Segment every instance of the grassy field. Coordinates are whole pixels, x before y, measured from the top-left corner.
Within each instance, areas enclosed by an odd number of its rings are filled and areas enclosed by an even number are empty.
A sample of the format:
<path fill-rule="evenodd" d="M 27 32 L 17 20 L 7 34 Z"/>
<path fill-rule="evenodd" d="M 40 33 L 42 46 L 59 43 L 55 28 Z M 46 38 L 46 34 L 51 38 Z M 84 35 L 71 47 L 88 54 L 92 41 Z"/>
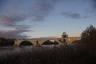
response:
<path fill-rule="evenodd" d="M 67 46 L 63 47 L 65 46 L 55 47 L 30 47 L 14 48 L 9 47 L 11 48 L 1 48 L 0 51 L 0 64 L 86 64 L 88 63 L 93 64 L 93 62 L 96 63 L 95 59 L 96 57 L 96 56 L 89 53 L 87 52 L 89 51 L 80 51 L 76 48 L 75 47 L 74 45 L 70 46 Z"/>

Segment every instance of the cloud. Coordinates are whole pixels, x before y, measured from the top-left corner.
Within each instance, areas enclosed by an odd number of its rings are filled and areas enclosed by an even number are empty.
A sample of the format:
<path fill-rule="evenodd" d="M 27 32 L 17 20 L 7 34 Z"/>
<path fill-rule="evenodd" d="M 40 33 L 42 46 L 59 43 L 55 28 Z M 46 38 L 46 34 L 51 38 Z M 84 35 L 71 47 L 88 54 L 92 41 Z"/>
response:
<path fill-rule="evenodd" d="M 80 13 L 76 13 L 75 11 L 75 13 L 71 12 L 64 12 L 62 13 L 61 14 L 61 15 L 67 17 L 75 19 L 84 19 L 92 17 L 88 15 L 81 15 Z"/>
<path fill-rule="evenodd" d="M 5 4 L 6 3 L 5 2 L 7 3 L 6 4 L 7 5 L 3 5 L 3 8 L 1 8 L 2 10 L 2 12 L 0 12 L 0 24 L 7 26 L 7 25 L 11 26 L 10 25 L 20 22 L 22 22 L 30 17 L 33 19 L 30 21 L 43 21 L 44 20 L 47 15 L 48 17 L 48 15 L 54 8 L 55 3 L 59 2 L 57 1 L 63 1 L 61 0 L 27 0 L 29 1 L 23 0 L 15 0 L 17 1 L 13 0 L 10 0 L 6 1 L 4 2 L 3 0 L 1 0 L 2 4 L 3 4 Z"/>
<path fill-rule="evenodd" d="M 22 20 L 22 22 L 30 17 L 32 18 L 32 21 L 42 21 L 46 18 L 44 17 L 47 17 L 50 12 L 54 10 L 54 8 L 55 4 L 61 1 L 64 1 L 62 0 L 26 0 L 28 1 L 24 0 L 10 0 L 4 1 L 6 0 L 2 1 L 4 0 L 0 0 L 1 1 L 3 5 L 2 4 L 3 8 L 1 8 L 2 10 L 2 12 L 0 12 L 0 22 L 3 26 L 4 23 L 5 26 L 14 24 L 18 22 L 21 22 Z M 6 2 L 6 6 L 5 4 Z"/>
<path fill-rule="evenodd" d="M 69 1 L 77 1 L 75 0 L 0 0 L 0 25 L 7 27 L 5 28 L 11 27 L 17 30 L 15 31 L 2 32 L 1 30 L 1 32 L 2 34 L 7 37 L 9 36 L 7 35 L 11 35 L 10 37 L 12 36 L 11 33 L 12 33 L 15 38 L 15 36 L 18 37 L 22 37 L 21 35 L 22 33 L 32 31 L 28 29 L 32 27 L 32 25 L 24 25 L 22 24 L 19 25 L 18 23 L 22 22 L 23 23 L 24 21 L 29 19 L 29 18 L 33 19 L 28 21 L 30 21 L 30 23 L 31 24 L 31 22 L 37 22 L 35 21 L 41 22 L 39 21 L 44 21 L 46 17 L 50 14 L 50 11 L 51 13 L 54 9 L 55 4 L 60 3 L 58 2 Z M 81 18 L 82 18 L 81 14 L 77 13 L 67 12 L 63 12 L 62 15 L 68 17 L 76 19 Z M 96 5 L 96 0 L 92 0 L 92 1 L 94 4 L 95 7 Z M 4 35 L 3 33 L 4 33 L 6 34 Z M 16 35 L 13 34 L 17 33 L 16 34 Z"/>
<path fill-rule="evenodd" d="M 20 15 L 13 15 L 11 16 L 0 16 L 0 24 L 6 26 L 10 26 L 18 22 L 22 21 L 27 17 Z"/>
<path fill-rule="evenodd" d="M 96 0 L 88 0 L 90 6 L 90 12 L 93 13 L 95 12 L 96 14 Z M 87 0 L 86 0 L 86 1 L 87 1 Z"/>
<path fill-rule="evenodd" d="M 44 18 L 41 16 L 32 16 L 32 21 L 44 21 Z"/>
<path fill-rule="evenodd" d="M 22 30 L 27 29 L 32 26 L 34 25 L 10 25 L 16 28 L 17 29 Z M 30 30 L 29 29 L 29 31 L 30 31 Z"/>
<path fill-rule="evenodd" d="M 54 4 L 53 6 L 54 3 L 48 1 L 50 0 L 41 0 L 39 1 L 34 4 L 33 3 L 32 10 L 32 20 L 35 21 L 43 21 L 44 20 L 47 15 L 48 17 L 48 15 L 54 8 Z"/>
<path fill-rule="evenodd" d="M 95 9 L 96 9 L 96 0 L 91 0 L 92 4 L 92 8 Z"/>
<path fill-rule="evenodd" d="M 82 17 L 81 16 L 79 13 L 78 13 L 66 12 L 61 13 L 62 15 L 68 17 L 77 19 Z"/>
<path fill-rule="evenodd" d="M 17 39 L 28 38 L 26 37 L 25 37 L 22 35 L 21 34 L 26 31 L 28 30 L 11 30 L 9 31 L 0 31 L 0 37 L 9 38 L 13 38 Z"/>
<path fill-rule="evenodd" d="M 20 38 L 24 36 L 23 34 L 23 36 L 21 35 L 22 33 L 31 31 L 33 31 L 28 29 L 31 27 L 33 26 L 31 25 L 22 25 L 24 24 L 19 25 L 18 23 L 22 22 L 22 23 L 26 20 L 30 18 L 31 18 L 33 19 L 29 21 L 31 22 L 36 21 L 40 22 L 38 21 L 44 21 L 45 17 L 47 17 L 50 12 L 54 10 L 54 5 L 60 1 L 63 1 L 61 0 L 26 0 L 28 1 L 24 0 L 6 0 L 8 1 L 4 0 L 0 0 L 0 6 L 1 4 L 0 8 L 1 12 L 0 10 L 0 26 L 2 26 L 7 27 L 5 28 L 11 27 L 15 29 L 17 29 L 12 31 L 11 30 L 6 32 L 2 31 L 0 33 L 3 38 L 3 36 L 6 37 L 20 37 Z"/>
<path fill-rule="evenodd" d="M 29 30 L 29 28 L 33 25 L 16 25 L 16 23 L 20 22 L 26 19 L 26 17 L 22 16 L 18 15 L 20 16 L 16 16 L 15 15 L 11 16 L 0 16 L 0 27 L 1 25 L 7 27 L 5 28 L 11 27 L 15 29 L 16 30 L 10 30 L 9 28 L 9 31 L 0 31 L 0 37 L 10 38 L 14 38 L 19 39 L 26 38 L 28 37 L 25 37 L 24 33 L 22 36 L 21 34 L 25 32 L 31 32 L 29 31 L 33 32 L 33 30 Z"/>

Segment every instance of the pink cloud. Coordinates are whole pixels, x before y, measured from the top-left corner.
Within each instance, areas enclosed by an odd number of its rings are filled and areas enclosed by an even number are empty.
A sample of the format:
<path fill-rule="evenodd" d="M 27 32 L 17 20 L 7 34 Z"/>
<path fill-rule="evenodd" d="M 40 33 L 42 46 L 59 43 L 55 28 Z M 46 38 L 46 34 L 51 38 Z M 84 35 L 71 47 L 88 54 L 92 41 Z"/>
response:
<path fill-rule="evenodd" d="M 17 39 L 28 38 L 22 35 L 21 34 L 26 31 L 30 31 L 28 30 L 12 30 L 8 31 L 0 31 L 0 37 L 9 38 L 13 38 Z"/>

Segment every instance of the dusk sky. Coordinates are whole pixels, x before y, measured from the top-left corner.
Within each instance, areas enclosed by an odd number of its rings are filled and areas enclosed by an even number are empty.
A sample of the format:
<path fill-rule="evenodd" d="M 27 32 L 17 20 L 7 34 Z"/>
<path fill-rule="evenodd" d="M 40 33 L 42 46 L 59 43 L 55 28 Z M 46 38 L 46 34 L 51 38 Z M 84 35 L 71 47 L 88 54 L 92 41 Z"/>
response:
<path fill-rule="evenodd" d="M 66 32 L 70 35 L 68 36 L 80 36 L 81 32 L 86 29 L 89 25 L 92 25 L 96 27 L 96 0 L 0 0 L 0 37 L 14 38 L 18 38 L 18 39 L 27 37 L 30 38 L 48 37 L 60 37 L 62 33 L 62 32 Z"/>

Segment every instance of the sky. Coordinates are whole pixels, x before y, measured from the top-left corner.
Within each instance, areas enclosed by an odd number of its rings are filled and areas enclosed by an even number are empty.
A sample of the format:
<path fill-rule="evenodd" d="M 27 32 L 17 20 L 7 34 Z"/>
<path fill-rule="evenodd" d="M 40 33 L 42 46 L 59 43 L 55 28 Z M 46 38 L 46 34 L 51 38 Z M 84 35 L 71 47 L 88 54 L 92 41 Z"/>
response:
<path fill-rule="evenodd" d="M 62 34 L 62 32 L 66 32 L 69 36 L 80 36 L 80 35 L 88 26 L 92 25 L 96 27 L 96 0 L 0 0 L 0 37 L 11 38 L 22 39 L 27 38 L 31 38 L 48 37 L 60 37 Z"/>

